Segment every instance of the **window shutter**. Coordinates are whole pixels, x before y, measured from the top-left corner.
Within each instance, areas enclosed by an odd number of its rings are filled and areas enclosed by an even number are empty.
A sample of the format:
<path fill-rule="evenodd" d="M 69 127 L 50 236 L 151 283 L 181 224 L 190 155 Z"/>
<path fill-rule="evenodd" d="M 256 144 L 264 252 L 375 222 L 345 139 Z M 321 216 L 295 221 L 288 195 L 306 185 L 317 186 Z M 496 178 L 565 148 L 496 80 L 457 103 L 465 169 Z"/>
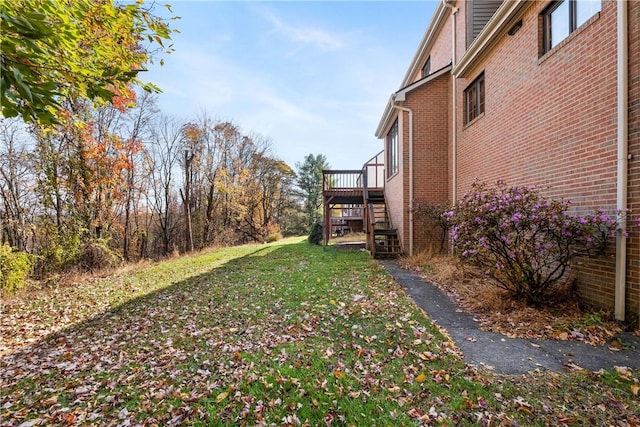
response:
<path fill-rule="evenodd" d="M 468 48 L 482 30 L 501 4 L 502 4 L 502 0 L 468 0 L 466 4 L 467 6 L 467 46 Z"/>

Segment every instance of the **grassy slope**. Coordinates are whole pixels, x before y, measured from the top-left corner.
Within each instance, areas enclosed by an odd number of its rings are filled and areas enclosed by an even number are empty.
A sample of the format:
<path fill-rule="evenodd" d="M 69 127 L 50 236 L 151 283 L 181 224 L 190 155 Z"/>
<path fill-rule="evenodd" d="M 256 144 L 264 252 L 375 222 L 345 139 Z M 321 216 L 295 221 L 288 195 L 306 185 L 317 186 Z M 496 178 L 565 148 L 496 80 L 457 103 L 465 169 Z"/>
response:
<path fill-rule="evenodd" d="M 508 423 L 511 419 L 522 425 L 640 423 L 637 395 L 640 375 L 624 370 L 600 373 L 536 374 L 520 377 L 501 377 L 467 367 L 450 342 L 366 253 L 322 249 L 297 239 L 258 246 L 246 246 L 208 252 L 148 266 L 132 268 L 111 277 L 18 300 L 4 306 L 0 326 L 0 425 L 77 424 L 214 425 L 385 425 Z"/>

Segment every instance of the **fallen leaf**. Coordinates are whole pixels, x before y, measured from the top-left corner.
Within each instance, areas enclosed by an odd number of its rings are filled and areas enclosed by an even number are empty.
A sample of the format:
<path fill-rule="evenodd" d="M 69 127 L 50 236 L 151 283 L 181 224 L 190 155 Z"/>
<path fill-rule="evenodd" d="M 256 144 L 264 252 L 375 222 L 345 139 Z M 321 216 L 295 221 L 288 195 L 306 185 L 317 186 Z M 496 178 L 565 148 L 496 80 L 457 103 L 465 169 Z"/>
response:
<path fill-rule="evenodd" d="M 485 399 L 481 397 L 478 397 L 477 401 L 479 406 L 483 409 L 485 409 L 489 406 L 488 405 Z"/>
<path fill-rule="evenodd" d="M 223 401 L 227 397 L 229 393 L 227 392 L 221 392 L 216 398 L 216 402 L 219 403 Z"/>
<path fill-rule="evenodd" d="M 572 424 L 574 421 L 574 419 L 570 417 L 568 417 L 561 415 L 560 417 L 559 415 L 558 421 L 564 424 Z"/>
<path fill-rule="evenodd" d="M 58 399 L 58 395 L 54 395 L 43 401 L 43 404 L 46 406 L 51 406 L 57 403 Z"/>
<path fill-rule="evenodd" d="M 629 369 L 629 368 L 622 366 L 614 366 L 615 369 L 617 373 L 621 375 L 623 377 L 627 378 L 631 377 L 632 373 Z"/>
<path fill-rule="evenodd" d="M 415 377 L 415 381 L 420 383 L 425 381 L 427 377 L 426 376 L 424 373 L 422 373 Z"/>

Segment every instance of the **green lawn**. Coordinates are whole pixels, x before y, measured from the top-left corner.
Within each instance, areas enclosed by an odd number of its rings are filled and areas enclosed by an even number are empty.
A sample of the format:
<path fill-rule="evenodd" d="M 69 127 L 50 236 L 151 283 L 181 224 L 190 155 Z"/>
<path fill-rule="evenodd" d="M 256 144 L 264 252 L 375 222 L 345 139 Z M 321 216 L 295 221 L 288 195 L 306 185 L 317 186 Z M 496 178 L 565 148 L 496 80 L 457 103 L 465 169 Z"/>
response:
<path fill-rule="evenodd" d="M 415 425 L 638 425 L 640 409 L 638 398 L 639 373 L 622 369 L 598 373 L 575 372 L 564 374 L 540 373 L 516 377 L 498 376 L 466 366 L 455 347 L 367 254 L 313 246 L 298 238 L 279 242 L 217 250 L 145 266 L 132 267 L 112 276 L 4 302 L 0 324 L 0 426 L 59 425 L 298 425 L 392 426 Z"/>

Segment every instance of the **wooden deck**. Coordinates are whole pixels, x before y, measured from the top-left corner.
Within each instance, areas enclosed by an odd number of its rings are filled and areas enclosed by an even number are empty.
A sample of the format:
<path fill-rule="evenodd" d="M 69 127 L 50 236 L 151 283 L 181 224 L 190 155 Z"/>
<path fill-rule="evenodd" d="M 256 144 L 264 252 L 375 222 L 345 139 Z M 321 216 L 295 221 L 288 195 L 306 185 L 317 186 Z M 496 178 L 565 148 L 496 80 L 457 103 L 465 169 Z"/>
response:
<path fill-rule="evenodd" d="M 324 245 L 326 245 L 334 234 L 340 235 L 347 230 L 365 231 L 367 235 L 367 247 L 375 257 L 396 256 L 400 254 L 400 246 L 397 231 L 391 227 L 386 207 L 384 192 L 384 164 L 381 152 L 370 160 L 359 170 L 323 170 Z M 359 216 L 353 213 L 359 211 Z"/>

